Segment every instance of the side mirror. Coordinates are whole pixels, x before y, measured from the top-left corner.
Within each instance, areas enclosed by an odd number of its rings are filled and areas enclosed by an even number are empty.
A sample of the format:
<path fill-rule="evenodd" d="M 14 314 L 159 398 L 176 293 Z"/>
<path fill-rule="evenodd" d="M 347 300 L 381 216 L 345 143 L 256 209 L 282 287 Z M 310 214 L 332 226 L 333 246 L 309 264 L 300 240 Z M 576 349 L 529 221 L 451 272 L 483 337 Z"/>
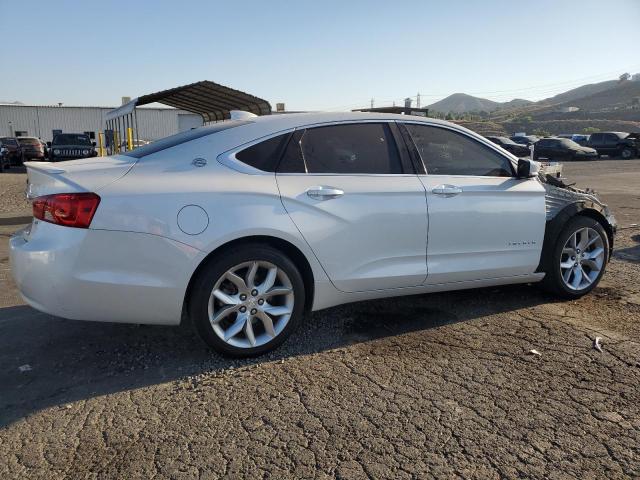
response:
<path fill-rule="evenodd" d="M 517 170 L 517 178 L 529 178 L 536 177 L 540 170 L 540 165 L 536 162 L 532 160 L 520 158 L 518 161 Z"/>
<path fill-rule="evenodd" d="M 46 142 L 47 147 L 51 147 L 52 146 L 52 142 L 48 141 L 49 142 Z"/>

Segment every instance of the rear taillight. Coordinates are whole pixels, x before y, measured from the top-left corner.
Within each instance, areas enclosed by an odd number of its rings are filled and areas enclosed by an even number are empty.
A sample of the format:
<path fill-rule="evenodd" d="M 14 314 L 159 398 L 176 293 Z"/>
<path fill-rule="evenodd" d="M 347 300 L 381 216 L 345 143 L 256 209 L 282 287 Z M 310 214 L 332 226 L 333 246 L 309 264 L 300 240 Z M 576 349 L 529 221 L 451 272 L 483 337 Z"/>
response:
<path fill-rule="evenodd" d="M 94 193 L 63 193 L 37 197 L 33 202 L 33 214 L 35 218 L 51 223 L 66 226 L 78 228 L 88 228 L 91 222 L 100 201 L 100 197 Z"/>

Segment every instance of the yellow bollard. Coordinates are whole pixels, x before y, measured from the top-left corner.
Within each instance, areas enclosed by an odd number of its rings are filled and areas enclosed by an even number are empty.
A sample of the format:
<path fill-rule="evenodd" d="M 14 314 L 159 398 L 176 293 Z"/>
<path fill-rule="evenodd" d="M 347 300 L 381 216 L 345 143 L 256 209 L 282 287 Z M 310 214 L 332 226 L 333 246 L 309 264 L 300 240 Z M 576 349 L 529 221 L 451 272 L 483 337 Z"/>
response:
<path fill-rule="evenodd" d="M 118 136 L 118 131 L 114 131 L 113 136 L 114 145 L 113 148 L 114 154 L 120 153 L 120 144 Z"/>
<path fill-rule="evenodd" d="M 127 130 L 127 148 L 129 151 L 134 149 L 133 144 L 133 129 L 130 127 L 128 127 Z"/>
<path fill-rule="evenodd" d="M 98 152 L 100 157 L 105 156 L 104 143 L 104 134 L 103 132 L 99 132 L 98 139 Z"/>

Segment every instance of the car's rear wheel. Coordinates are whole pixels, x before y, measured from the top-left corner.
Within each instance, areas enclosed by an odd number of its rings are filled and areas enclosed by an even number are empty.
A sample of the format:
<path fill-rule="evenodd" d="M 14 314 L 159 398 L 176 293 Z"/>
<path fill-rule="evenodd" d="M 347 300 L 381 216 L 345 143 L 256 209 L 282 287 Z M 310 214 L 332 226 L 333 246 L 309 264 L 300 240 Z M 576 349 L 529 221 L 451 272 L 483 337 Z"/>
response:
<path fill-rule="evenodd" d="M 581 216 L 577 216 L 569 220 L 561 232 L 553 251 L 553 256 L 549 261 L 544 283 L 547 289 L 561 296 L 569 298 L 578 298 L 588 293 L 596 287 L 603 275 L 608 261 L 609 243 L 607 235 L 601 224 L 592 218 Z"/>
<path fill-rule="evenodd" d="M 628 148 L 624 148 L 621 152 L 621 157 L 626 160 L 632 158 L 634 153 L 632 149 Z"/>
<path fill-rule="evenodd" d="M 242 357 L 260 355 L 280 345 L 293 331 L 300 322 L 304 313 L 305 291 L 302 276 L 293 262 L 278 250 L 266 245 L 245 246 L 214 259 L 195 279 L 189 306 L 191 319 L 203 340 L 217 351 L 230 356 Z"/>

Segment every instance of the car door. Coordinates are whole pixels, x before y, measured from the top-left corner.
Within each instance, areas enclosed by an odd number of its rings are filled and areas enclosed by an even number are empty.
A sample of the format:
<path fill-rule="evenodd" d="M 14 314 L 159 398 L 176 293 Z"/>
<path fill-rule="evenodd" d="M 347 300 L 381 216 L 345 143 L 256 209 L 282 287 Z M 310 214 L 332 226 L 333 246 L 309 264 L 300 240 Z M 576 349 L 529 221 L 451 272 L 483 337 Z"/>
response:
<path fill-rule="evenodd" d="M 517 276 L 533 273 L 539 263 L 545 227 L 545 191 L 537 179 L 519 179 L 514 177 L 514 169 L 510 159 L 490 145 L 469 134 L 443 126 L 407 123 L 405 126 L 415 147 L 415 152 L 426 172 L 418 176 L 426 188 L 429 219 L 427 255 L 428 274 L 426 284 L 435 284 Z"/>
<path fill-rule="evenodd" d="M 612 156 L 618 154 L 618 146 L 619 138 L 616 134 L 610 133 L 604 133 L 603 136 L 603 151 L 605 155 Z"/>
<path fill-rule="evenodd" d="M 600 154 L 605 154 L 604 149 L 603 141 L 604 135 L 601 133 L 595 133 L 590 135 L 588 142 L 588 146 L 597 150 L 599 155 Z"/>
<path fill-rule="evenodd" d="M 332 124 L 297 130 L 290 140 L 276 173 L 277 183 L 285 209 L 313 251 L 335 287 L 344 292 L 350 292 L 418 286 L 423 283 L 427 273 L 426 257 L 427 215 L 425 189 L 413 170 L 403 143 L 397 140 L 396 125 L 392 122 L 361 122 Z"/>

